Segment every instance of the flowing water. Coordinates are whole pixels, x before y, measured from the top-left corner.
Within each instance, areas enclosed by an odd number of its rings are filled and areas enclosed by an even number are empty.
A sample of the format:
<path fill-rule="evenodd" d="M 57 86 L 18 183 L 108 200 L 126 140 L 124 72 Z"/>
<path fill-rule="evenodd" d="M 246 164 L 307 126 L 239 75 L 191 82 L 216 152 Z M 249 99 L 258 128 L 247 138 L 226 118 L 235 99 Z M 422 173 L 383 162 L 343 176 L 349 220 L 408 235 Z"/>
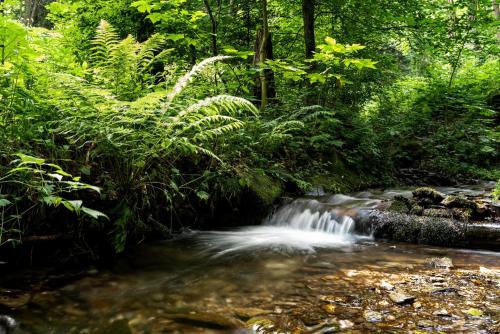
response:
<path fill-rule="evenodd" d="M 440 248 L 376 241 L 367 233 L 361 233 L 356 224 L 382 200 L 399 195 L 410 195 L 406 189 L 330 196 L 323 193 L 320 197 L 296 200 L 282 207 L 260 225 L 227 231 L 188 231 L 175 239 L 142 247 L 107 270 L 92 270 L 68 283 L 30 285 L 28 279 L 34 273 L 4 275 L 0 281 L 0 313 L 7 312 L 21 322 L 17 333 L 117 333 L 328 333 L 332 332 L 367 333 L 377 332 L 400 333 L 442 332 L 457 333 L 493 333 L 499 331 L 500 253 Z M 428 267 L 428 258 L 444 256 L 451 258 L 455 266 L 451 271 Z M 389 296 L 391 288 L 417 298 L 403 305 L 395 304 Z M 57 281 L 57 274 L 51 273 L 48 281 Z"/>

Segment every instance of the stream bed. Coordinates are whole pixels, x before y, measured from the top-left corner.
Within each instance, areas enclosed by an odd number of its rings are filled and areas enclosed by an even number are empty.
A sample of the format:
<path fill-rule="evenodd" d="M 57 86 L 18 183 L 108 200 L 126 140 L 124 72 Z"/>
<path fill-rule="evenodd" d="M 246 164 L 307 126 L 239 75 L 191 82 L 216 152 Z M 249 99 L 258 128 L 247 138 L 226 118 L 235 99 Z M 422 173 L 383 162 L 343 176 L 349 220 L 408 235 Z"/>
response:
<path fill-rule="evenodd" d="M 33 271 L 2 276 L 0 283 L 0 313 L 14 317 L 20 323 L 15 333 L 25 334 L 94 333 L 124 334 L 137 333 L 403 333 L 500 333 L 500 252 L 444 248 L 374 240 L 370 234 L 357 232 L 349 211 L 355 209 L 357 214 L 371 208 L 385 197 L 404 192 L 397 192 L 360 197 L 337 195 L 329 198 L 326 208 L 318 199 L 306 199 L 295 201 L 281 208 L 260 226 L 246 227 L 237 230 L 204 232 L 188 231 L 173 240 L 142 246 L 107 270 L 90 270 L 62 283 L 39 284 L 39 280 L 29 281 L 37 273 Z M 57 282 L 58 273 L 45 273 L 48 282 Z"/>

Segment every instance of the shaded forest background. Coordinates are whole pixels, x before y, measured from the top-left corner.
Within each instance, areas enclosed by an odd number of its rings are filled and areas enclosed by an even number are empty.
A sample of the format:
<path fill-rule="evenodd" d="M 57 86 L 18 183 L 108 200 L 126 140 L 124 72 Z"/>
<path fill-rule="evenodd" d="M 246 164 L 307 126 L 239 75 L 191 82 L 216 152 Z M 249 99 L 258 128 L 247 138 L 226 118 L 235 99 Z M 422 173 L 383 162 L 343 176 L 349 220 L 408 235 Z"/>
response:
<path fill-rule="evenodd" d="M 159 238 L 183 227 L 205 228 L 259 220 L 283 194 L 298 195 L 320 185 L 328 192 L 342 192 L 365 187 L 397 184 L 466 182 L 472 179 L 499 180 L 500 116 L 499 4 L 492 0 L 428 0 L 380 1 L 342 0 L 244 0 L 115 0 L 3 0 L 0 5 L 0 127 L 0 247 L 47 240 L 68 239 L 86 253 L 94 243 L 104 243 L 114 252 L 122 252 L 126 246 L 150 237 Z"/>

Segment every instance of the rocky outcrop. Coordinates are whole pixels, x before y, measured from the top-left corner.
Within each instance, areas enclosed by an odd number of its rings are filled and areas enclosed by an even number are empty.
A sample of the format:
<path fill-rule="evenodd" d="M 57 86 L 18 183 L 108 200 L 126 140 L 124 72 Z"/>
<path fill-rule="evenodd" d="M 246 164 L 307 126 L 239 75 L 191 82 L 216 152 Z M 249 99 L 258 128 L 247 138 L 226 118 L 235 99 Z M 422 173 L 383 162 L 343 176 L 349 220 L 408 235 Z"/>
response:
<path fill-rule="evenodd" d="M 369 213 L 368 219 L 365 220 L 375 237 L 399 241 L 444 246 L 456 246 L 500 250 L 500 222 L 494 202 L 486 198 L 470 198 L 460 194 L 456 195 L 447 195 L 429 187 L 416 188 L 412 193 L 414 198 L 397 196 L 389 203 L 385 203 Z"/>

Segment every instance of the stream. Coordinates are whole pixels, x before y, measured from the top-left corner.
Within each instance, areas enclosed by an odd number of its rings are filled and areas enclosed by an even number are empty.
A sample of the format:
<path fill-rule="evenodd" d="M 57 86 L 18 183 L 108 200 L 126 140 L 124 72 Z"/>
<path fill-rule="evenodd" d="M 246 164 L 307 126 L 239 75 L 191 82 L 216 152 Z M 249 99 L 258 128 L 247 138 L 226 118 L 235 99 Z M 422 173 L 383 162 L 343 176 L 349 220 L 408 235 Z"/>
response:
<path fill-rule="evenodd" d="M 50 287 L 29 282 L 32 272 L 2 275 L 0 279 L 0 313 L 12 316 L 20 324 L 14 333 L 26 334 L 95 333 L 239 333 L 423 333 L 434 332 L 457 333 L 500 333 L 500 252 L 444 248 L 375 240 L 370 233 L 359 228 L 359 223 L 367 213 L 383 201 L 398 195 L 407 196 L 410 190 L 392 190 L 363 192 L 347 195 L 328 195 L 320 191 L 305 198 L 295 200 L 281 207 L 260 225 L 222 231 L 187 231 L 172 240 L 142 246 L 107 270 L 92 269 L 68 282 Z M 440 188 L 444 192 L 483 192 L 482 187 Z M 50 273 L 53 281 L 58 273 Z"/>

